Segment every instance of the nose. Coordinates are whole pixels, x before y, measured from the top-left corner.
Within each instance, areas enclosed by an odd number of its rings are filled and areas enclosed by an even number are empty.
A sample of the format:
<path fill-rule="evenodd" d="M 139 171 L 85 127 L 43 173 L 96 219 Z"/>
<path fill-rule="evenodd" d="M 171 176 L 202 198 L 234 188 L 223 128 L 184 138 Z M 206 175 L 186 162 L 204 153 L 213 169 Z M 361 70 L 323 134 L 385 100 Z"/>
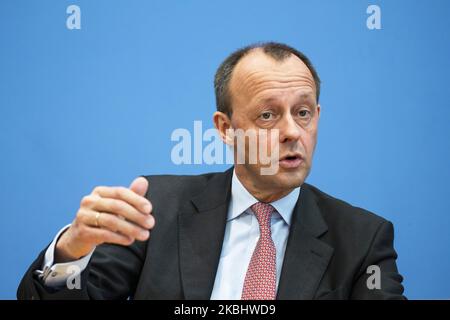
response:
<path fill-rule="evenodd" d="M 280 124 L 279 130 L 280 140 L 281 143 L 292 141 L 296 141 L 301 138 L 302 131 L 302 127 L 297 123 L 295 121 L 290 113 L 287 113 L 283 118 Z"/>

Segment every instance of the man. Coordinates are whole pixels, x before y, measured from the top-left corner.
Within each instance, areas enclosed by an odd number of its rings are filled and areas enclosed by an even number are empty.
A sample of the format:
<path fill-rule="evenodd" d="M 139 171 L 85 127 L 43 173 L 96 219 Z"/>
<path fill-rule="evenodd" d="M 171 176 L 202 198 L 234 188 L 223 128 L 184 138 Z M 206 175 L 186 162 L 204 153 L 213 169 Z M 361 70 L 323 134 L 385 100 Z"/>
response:
<path fill-rule="evenodd" d="M 224 173 L 213 173 L 195 176 L 150 176 L 137 178 L 129 187 L 98 187 L 81 201 L 80 208 L 73 223 L 59 233 L 49 247 L 43 251 L 26 273 L 17 292 L 20 299 L 125 299 L 130 297 L 136 299 L 404 299 L 402 281 L 396 266 L 396 253 L 393 247 L 393 227 L 391 223 L 373 214 L 334 198 L 304 182 L 310 170 L 316 142 L 320 108 L 319 102 L 320 80 L 310 61 L 302 53 L 284 44 L 265 43 L 247 47 L 232 53 L 220 66 L 215 77 L 215 90 L 218 111 L 214 113 L 214 123 L 223 141 L 235 149 L 235 166 Z M 257 142 L 268 148 L 271 159 L 275 159 L 277 170 L 272 174 L 262 174 L 263 164 L 259 156 L 256 162 L 249 161 L 252 144 L 246 139 L 241 150 L 232 132 L 239 129 L 257 134 Z M 266 131 L 278 133 L 274 135 L 261 135 Z M 244 161 L 236 161 L 244 151 Z M 77 287 L 76 278 L 79 274 L 81 279 Z"/>

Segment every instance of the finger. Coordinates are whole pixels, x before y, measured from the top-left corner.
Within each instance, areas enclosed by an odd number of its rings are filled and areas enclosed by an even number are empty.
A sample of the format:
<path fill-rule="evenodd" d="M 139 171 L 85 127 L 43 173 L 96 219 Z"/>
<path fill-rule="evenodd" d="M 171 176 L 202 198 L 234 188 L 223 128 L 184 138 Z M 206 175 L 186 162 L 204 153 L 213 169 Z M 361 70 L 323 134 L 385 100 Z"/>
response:
<path fill-rule="evenodd" d="M 93 210 L 80 209 L 77 214 L 77 219 L 82 226 L 99 228 L 103 228 L 107 229 L 112 232 L 119 233 L 126 236 L 143 241 L 148 239 L 149 231 L 145 229 L 141 228 L 134 224 L 126 221 L 117 216 L 113 214 L 102 212 L 93 211 Z"/>
<path fill-rule="evenodd" d="M 134 238 L 118 233 L 113 232 L 107 229 L 91 227 L 86 226 L 84 232 L 84 237 L 89 241 L 98 245 L 105 243 L 117 244 L 119 245 L 128 246 L 132 244 L 135 240 Z"/>
<path fill-rule="evenodd" d="M 152 210 L 152 206 L 149 200 L 142 196 L 127 188 L 123 187 L 109 187 L 99 186 L 94 189 L 93 195 L 97 195 L 103 198 L 108 198 L 119 199 L 124 201 L 135 207 L 136 209 L 145 214 L 149 214 Z"/>
<path fill-rule="evenodd" d="M 105 213 L 101 213 L 98 218 L 98 223 L 101 228 L 105 229 L 105 228 L 115 233 L 119 233 L 130 238 L 133 238 L 138 240 L 143 241 L 147 240 L 149 236 L 149 231 L 127 221 L 123 220 L 112 214 Z"/>
<path fill-rule="evenodd" d="M 146 193 L 148 188 L 148 181 L 146 178 L 142 177 L 138 177 L 131 183 L 130 188 L 132 191 L 142 196 L 145 196 Z"/>
<path fill-rule="evenodd" d="M 100 198 L 91 209 L 95 211 L 101 212 L 105 212 L 117 215 L 126 219 L 146 229 L 151 229 L 154 225 L 154 219 L 152 215 L 148 214 L 143 214 L 136 210 L 135 208 L 124 201 L 110 198 Z"/>

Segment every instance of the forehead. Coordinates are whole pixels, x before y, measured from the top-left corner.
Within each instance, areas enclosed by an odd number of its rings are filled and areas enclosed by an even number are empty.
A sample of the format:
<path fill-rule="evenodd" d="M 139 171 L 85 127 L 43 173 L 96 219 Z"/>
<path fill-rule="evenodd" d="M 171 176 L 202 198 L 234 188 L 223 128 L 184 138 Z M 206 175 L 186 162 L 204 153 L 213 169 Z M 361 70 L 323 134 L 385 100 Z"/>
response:
<path fill-rule="evenodd" d="M 278 61 L 263 52 L 262 49 L 255 49 L 241 59 L 234 69 L 230 83 L 230 87 L 232 94 L 232 100 L 239 104 L 239 102 L 247 104 L 253 99 L 274 98 L 285 93 L 291 93 L 300 96 L 308 95 L 315 98 L 315 85 L 313 77 L 310 71 L 303 61 L 293 54 L 281 61 Z"/>

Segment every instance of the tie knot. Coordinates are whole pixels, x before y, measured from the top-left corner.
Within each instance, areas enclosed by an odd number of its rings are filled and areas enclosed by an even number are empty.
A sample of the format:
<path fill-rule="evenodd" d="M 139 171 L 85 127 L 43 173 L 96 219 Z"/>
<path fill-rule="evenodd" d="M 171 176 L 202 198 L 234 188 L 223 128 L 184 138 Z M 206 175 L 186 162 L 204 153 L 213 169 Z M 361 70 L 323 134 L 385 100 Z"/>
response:
<path fill-rule="evenodd" d="M 259 202 L 251 206 L 251 208 L 253 211 L 258 221 L 261 231 L 270 230 L 270 226 L 271 216 L 275 209 L 272 205 L 265 203 Z"/>

